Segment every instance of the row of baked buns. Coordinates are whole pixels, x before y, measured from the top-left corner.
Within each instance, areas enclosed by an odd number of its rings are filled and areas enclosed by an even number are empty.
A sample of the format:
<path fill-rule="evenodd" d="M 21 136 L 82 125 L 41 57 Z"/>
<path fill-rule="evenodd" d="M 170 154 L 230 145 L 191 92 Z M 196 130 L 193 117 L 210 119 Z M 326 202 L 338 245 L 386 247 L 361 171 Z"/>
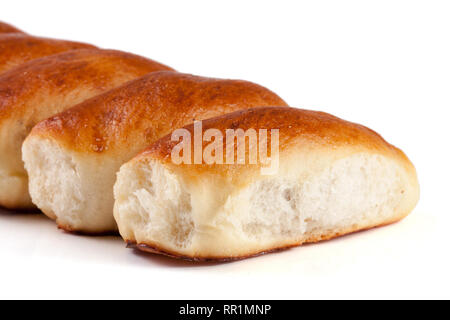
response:
<path fill-rule="evenodd" d="M 208 78 L 178 72 L 158 62 L 126 52 L 101 49 L 88 44 L 36 37 L 0 22 L 0 206 L 11 209 L 38 208 L 64 230 L 89 234 L 120 233 L 129 246 L 146 251 L 194 260 L 220 260 L 237 259 L 320 240 L 397 221 L 407 215 L 418 201 L 419 189 L 415 169 L 406 156 L 372 130 L 324 113 L 291 108 L 272 91 L 249 81 Z M 198 125 L 212 136 L 183 141 L 182 163 L 171 158 L 180 145 L 173 132 L 181 127 L 187 136 L 197 136 Z M 197 156 L 197 147 L 211 150 L 215 163 Z M 261 139 L 263 132 L 268 132 L 265 141 L 269 147 L 263 161 Z M 231 130 L 236 134 L 236 139 L 225 139 Z M 275 164 L 268 174 L 261 169 Z M 257 158 L 250 161 L 256 149 Z"/>

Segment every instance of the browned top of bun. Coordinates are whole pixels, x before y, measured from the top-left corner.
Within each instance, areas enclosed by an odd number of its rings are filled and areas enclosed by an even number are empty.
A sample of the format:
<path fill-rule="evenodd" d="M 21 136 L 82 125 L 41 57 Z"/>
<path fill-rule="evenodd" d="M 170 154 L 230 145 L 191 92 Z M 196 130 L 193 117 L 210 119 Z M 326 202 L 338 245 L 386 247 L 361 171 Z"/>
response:
<path fill-rule="evenodd" d="M 0 34 L 5 33 L 21 33 L 22 31 L 11 25 L 0 21 Z"/>
<path fill-rule="evenodd" d="M 156 72 L 127 83 L 122 86 L 86 101 L 64 112 L 54 116 L 40 123 L 33 129 L 32 134 L 57 140 L 68 148 L 77 151 L 98 153 L 116 150 L 120 153 L 132 149 L 139 151 L 159 138 L 173 130 L 189 123 L 196 119 L 204 119 L 238 110 L 261 106 L 287 105 L 282 99 L 269 90 L 259 85 L 245 81 L 208 78 L 173 72 Z"/>
<path fill-rule="evenodd" d="M 376 132 L 361 125 L 343 120 L 327 113 L 286 107 L 268 107 L 238 111 L 202 121 L 203 132 L 212 128 L 220 130 L 225 138 L 227 129 L 241 129 L 245 130 L 252 129 L 267 129 L 269 142 L 268 155 L 270 155 L 270 129 L 279 129 L 279 148 L 280 156 L 285 152 L 303 151 L 302 154 L 306 154 L 310 151 L 324 150 L 326 152 L 342 152 L 337 150 L 347 149 L 356 152 L 362 151 L 382 154 L 394 158 L 399 159 L 412 169 L 412 166 L 402 151 L 388 143 Z M 171 141 L 170 133 L 150 146 L 134 159 L 138 161 L 148 158 L 155 159 L 169 164 L 171 160 L 171 151 L 180 141 Z M 189 171 L 194 176 L 202 172 L 212 172 L 232 177 L 234 173 L 239 172 L 250 167 L 257 169 L 261 167 L 260 163 L 249 165 L 207 165 L 203 162 L 202 164 L 177 165 L 184 170 Z M 190 124 L 184 128 L 190 132 L 192 138 L 194 135 L 194 125 Z M 223 146 L 225 163 L 226 140 L 224 137 Z M 203 149 L 212 142 L 203 141 Z M 191 150 L 194 150 L 194 139 L 191 138 Z M 237 144 L 234 143 L 235 156 L 237 153 Z M 246 147 L 246 160 L 250 150 Z"/>
<path fill-rule="evenodd" d="M 15 118 L 25 123 L 35 124 L 44 113 L 51 115 L 61 111 L 81 101 L 151 72 L 172 69 L 155 61 L 132 54 L 114 50 L 86 49 L 81 49 L 62 53 L 30 61 L 0 75 L 0 121 L 7 119 Z M 34 121 L 28 121 L 35 117 Z"/>
<path fill-rule="evenodd" d="M 52 39 L 32 36 L 22 33 L 5 33 L 0 35 L 0 73 L 12 68 L 27 61 L 38 58 L 74 49 L 89 48 L 95 48 L 95 46 L 88 44 L 70 41 Z"/>

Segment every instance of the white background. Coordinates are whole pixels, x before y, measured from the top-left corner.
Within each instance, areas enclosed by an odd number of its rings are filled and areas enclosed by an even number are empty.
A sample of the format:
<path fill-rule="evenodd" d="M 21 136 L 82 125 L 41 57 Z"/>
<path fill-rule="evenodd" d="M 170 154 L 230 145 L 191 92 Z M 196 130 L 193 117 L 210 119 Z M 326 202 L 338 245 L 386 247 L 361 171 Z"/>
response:
<path fill-rule="evenodd" d="M 448 1 L 196 1 L 53 1 L 15 1 L 3 3 L 0 18 L 32 34 L 89 42 L 102 47 L 129 51 L 155 59 L 184 72 L 208 76 L 251 80 L 274 90 L 292 106 L 325 111 L 346 119 L 364 124 L 381 133 L 387 140 L 403 149 L 416 166 L 421 186 L 421 200 L 412 214 L 400 223 L 330 241 L 238 262 L 222 264 L 193 264 L 135 252 L 126 248 L 119 238 L 74 236 L 57 230 L 53 222 L 40 215 L 0 212 L 0 298 L 275 298 L 450 298 L 449 289 L 449 182 L 450 36 L 450 7 Z"/>

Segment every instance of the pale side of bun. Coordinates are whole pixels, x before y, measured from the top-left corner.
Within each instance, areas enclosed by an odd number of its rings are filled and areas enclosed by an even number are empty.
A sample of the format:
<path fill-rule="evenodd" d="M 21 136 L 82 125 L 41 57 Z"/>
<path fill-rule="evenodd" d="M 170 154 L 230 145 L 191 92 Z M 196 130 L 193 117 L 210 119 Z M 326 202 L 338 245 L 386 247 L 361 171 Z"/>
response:
<path fill-rule="evenodd" d="M 95 48 L 95 46 L 88 44 L 77 42 L 32 36 L 24 33 L 0 33 L 0 73 L 4 72 L 25 62 L 35 59 L 63 52 L 78 49 Z"/>
<path fill-rule="evenodd" d="M 253 164 L 176 164 L 171 161 L 171 154 L 175 144 L 169 135 L 159 140 L 142 153 L 121 167 L 115 186 L 115 200 L 114 214 L 120 233 L 127 243 L 142 250 L 193 260 L 223 260 L 238 259 L 276 250 L 332 238 L 345 234 L 398 221 L 412 211 L 419 199 L 419 187 L 415 169 L 403 152 L 388 143 L 379 135 L 366 127 L 342 120 L 326 113 L 281 107 L 244 110 L 203 121 L 203 130 L 214 128 L 225 134 L 225 129 L 279 129 L 279 169 L 275 174 L 265 175 L 261 173 L 261 163 Z M 193 125 L 186 127 L 193 136 Z"/>
<path fill-rule="evenodd" d="M 0 34 L 9 33 L 24 33 L 21 30 L 11 25 L 0 21 Z"/>
<path fill-rule="evenodd" d="M 259 106 L 286 105 L 282 99 L 267 89 L 251 82 L 208 78 L 173 72 L 157 72 L 132 81 L 120 87 L 86 101 L 73 108 L 39 123 L 32 131 L 23 145 L 23 157 L 30 179 L 30 192 L 34 203 L 49 217 L 55 219 L 60 228 L 67 230 L 88 233 L 102 233 L 118 230 L 113 217 L 113 186 L 120 166 L 155 141 L 175 129 L 191 123 L 195 119 L 203 119 L 235 111 Z"/>
<path fill-rule="evenodd" d="M 89 49 L 79 49 L 33 60 L 21 65 L 0 75 L 0 206 L 11 208 L 28 208 L 33 207 L 28 191 L 28 181 L 22 160 L 21 151 L 22 143 L 35 124 L 76 104 L 150 72 L 171 69 L 154 61 L 132 54 L 111 50 Z"/>

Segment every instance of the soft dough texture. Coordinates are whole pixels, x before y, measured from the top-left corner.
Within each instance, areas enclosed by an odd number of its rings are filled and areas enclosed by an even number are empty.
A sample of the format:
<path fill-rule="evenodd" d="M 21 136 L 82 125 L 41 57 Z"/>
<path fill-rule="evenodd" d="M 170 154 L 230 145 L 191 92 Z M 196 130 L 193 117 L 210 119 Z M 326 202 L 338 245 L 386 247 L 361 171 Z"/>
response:
<path fill-rule="evenodd" d="M 27 61 L 67 51 L 76 49 L 91 48 L 95 48 L 95 46 L 88 44 L 70 41 L 61 40 L 38 37 L 33 36 L 22 33 L 0 33 L 0 73 L 4 72 Z"/>
<path fill-rule="evenodd" d="M 243 258 L 275 250 L 331 238 L 348 233 L 391 223 L 403 218 L 414 208 L 419 196 L 419 187 L 414 167 L 402 151 L 389 144 L 375 132 L 360 125 L 348 122 L 325 113 L 289 108 L 261 108 L 241 111 L 203 121 L 203 131 L 214 127 L 224 134 L 227 128 L 279 129 L 279 170 L 273 175 L 261 175 L 261 162 L 254 164 L 174 164 L 171 160 L 171 151 L 178 142 L 172 142 L 170 134 L 159 140 L 145 151 L 121 167 L 115 186 L 115 203 L 114 214 L 121 235 L 129 245 L 145 251 L 194 260 L 226 260 Z M 193 135 L 193 125 L 186 127 Z"/>
<path fill-rule="evenodd" d="M 113 217 L 113 185 L 120 166 L 155 141 L 175 129 L 190 123 L 195 119 L 202 119 L 256 106 L 285 105 L 284 101 L 264 87 L 245 81 L 214 79 L 172 72 L 157 72 L 135 80 L 113 90 L 84 102 L 73 108 L 40 123 L 33 129 L 23 145 L 23 157 L 30 179 L 30 192 L 34 203 L 48 216 L 56 221 L 59 226 L 66 230 L 88 233 L 104 233 L 118 230 Z"/>
<path fill-rule="evenodd" d="M 0 34 L 5 33 L 23 33 L 22 31 L 11 25 L 0 21 Z"/>
<path fill-rule="evenodd" d="M 81 49 L 33 60 L 0 75 L 0 206 L 11 208 L 29 208 L 33 207 L 28 191 L 28 181 L 21 157 L 22 142 L 35 124 L 78 103 L 150 72 L 164 70 L 171 70 L 171 68 L 145 58 L 131 54 L 112 50 L 88 49 Z"/>

